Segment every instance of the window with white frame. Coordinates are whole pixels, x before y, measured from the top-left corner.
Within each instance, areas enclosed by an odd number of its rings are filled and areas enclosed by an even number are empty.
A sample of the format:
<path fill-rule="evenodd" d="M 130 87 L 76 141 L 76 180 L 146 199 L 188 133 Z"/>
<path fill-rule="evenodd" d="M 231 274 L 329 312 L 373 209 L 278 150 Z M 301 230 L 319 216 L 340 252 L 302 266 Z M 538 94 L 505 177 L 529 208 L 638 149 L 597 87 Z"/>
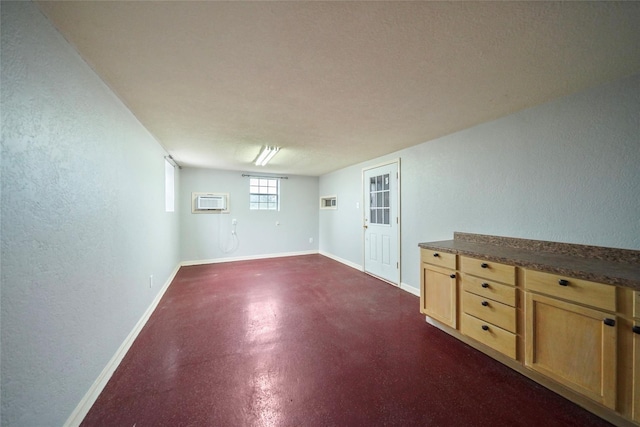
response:
<path fill-rule="evenodd" d="M 174 212 L 175 208 L 175 170 L 173 165 L 169 161 L 165 160 L 165 212 Z"/>
<path fill-rule="evenodd" d="M 324 196 L 320 198 L 320 209 L 337 209 L 337 196 L 333 195 L 334 196 Z"/>
<path fill-rule="evenodd" d="M 279 196 L 280 188 L 278 179 L 260 178 L 250 178 L 250 210 L 279 210 Z"/>

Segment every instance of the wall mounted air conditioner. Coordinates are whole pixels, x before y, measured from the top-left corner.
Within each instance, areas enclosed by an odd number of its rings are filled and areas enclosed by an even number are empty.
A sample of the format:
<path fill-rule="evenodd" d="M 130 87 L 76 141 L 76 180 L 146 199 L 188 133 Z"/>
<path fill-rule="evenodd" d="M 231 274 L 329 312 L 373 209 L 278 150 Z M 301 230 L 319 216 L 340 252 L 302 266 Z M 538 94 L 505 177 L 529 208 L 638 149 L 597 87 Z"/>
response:
<path fill-rule="evenodd" d="M 196 205 L 198 210 L 226 210 L 227 206 L 227 196 L 223 195 L 207 195 L 203 196 L 197 196 Z"/>

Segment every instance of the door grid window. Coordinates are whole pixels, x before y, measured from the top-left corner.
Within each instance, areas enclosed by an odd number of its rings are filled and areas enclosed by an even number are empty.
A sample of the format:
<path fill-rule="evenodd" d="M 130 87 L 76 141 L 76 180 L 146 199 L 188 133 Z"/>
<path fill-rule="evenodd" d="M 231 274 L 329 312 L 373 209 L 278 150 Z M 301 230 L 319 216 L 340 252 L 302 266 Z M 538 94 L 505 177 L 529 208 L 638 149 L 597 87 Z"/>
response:
<path fill-rule="evenodd" d="M 370 178 L 370 186 L 369 190 L 370 204 L 370 224 L 390 225 L 390 202 L 389 198 L 390 192 L 390 187 L 389 183 L 390 175 L 386 174 Z"/>

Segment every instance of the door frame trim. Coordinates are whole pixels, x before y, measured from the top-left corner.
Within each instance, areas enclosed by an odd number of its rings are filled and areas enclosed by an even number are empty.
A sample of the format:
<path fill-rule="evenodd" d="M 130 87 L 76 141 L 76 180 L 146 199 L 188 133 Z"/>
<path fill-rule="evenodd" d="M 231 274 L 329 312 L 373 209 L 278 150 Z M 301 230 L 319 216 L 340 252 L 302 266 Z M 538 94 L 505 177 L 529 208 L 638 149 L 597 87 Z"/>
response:
<path fill-rule="evenodd" d="M 402 279 L 402 267 L 401 226 L 402 222 L 401 207 L 401 157 L 396 158 L 369 166 L 363 167 L 361 171 L 361 177 L 362 211 L 361 223 L 362 243 L 362 270 L 363 272 L 386 282 L 394 286 L 401 287 Z M 365 210 L 366 205 L 365 200 L 366 195 L 364 190 L 365 174 L 366 171 L 391 164 L 396 164 L 398 177 L 397 180 L 397 216 L 398 220 L 397 235 L 398 254 L 397 252 L 398 266 L 398 283 L 395 283 L 366 271 L 365 243 L 365 230 L 364 228 L 366 215 Z"/>

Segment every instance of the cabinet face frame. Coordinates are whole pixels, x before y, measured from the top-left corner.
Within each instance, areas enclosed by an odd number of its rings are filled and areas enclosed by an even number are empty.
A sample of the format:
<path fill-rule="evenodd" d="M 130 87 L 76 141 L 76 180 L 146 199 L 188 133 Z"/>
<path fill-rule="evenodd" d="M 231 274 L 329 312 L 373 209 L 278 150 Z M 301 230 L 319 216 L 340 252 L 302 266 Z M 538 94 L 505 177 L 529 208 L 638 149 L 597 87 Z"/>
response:
<path fill-rule="evenodd" d="M 455 329 L 457 326 L 457 274 L 454 270 L 450 270 L 427 264 L 422 264 L 421 281 L 421 289 L 420 300 L 422 313 L 439 321 L 446 325 Z"/>
<path fill-rule="evenodd" d="M 605 325 L 603 321 L 606 317 L 616 319 L 615 315 L 593 309 L 587 308 L 529 292 L 525 292 L 525 366 L 538 372 L 554 380 L 611 409 L 615 409 L 616 403 L 616 391 L 617 383 L 616 379 L 617 359 L 617 328 Z M 540 321 L 537 317 L 537 303 L 558 311 L 556 315 L 561 316 L 562 312 L 573 315 L 583 316 L 585 320 L 598 321 L 601 326 L 601 341 L 594 343 L 595 351 L 600 352 L 600 372 L 598 376 L 600 380 L 600 385 L 597 390 L 591 389 L 571 380 L 551 367 L 545 367 L 538 363 L 538 349 L 539 343 L 535 342 L 537 337 L 544 333 L 540 328 Z M 579 356 L 590 349 L 566 348 L 566 357 L 579 360 Z M 568 344 L 566 340 L 559 342 L 553 342 L 554 347 Z"/>

